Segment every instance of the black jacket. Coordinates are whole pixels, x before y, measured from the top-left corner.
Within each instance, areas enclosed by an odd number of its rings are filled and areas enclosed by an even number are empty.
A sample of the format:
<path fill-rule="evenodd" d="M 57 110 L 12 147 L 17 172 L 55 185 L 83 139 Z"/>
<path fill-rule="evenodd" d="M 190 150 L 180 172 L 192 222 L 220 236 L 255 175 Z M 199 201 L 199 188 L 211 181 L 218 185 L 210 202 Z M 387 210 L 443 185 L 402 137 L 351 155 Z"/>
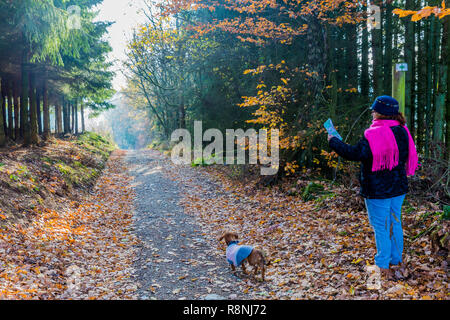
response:
<path fill-rule="evenodd" d="M 399 150 L 399 164 L 391 171 L 387 170 L 372 172 L 372 166 L 373 156 L 367 139 L 363 137 L 356 146 L 349 145 L 334 137 L 330 140 L 329 145 L 337 154 L 348 160 L 355 161 L 361 161 L 360 183 L 361 187 L 360 193 L 364 198 L 373 199 L 386 199 L 406 194 L 408 191 L 408 182 L 406 172 L 406 163 L 408 158 L 409 142 L 408 135 L 405 129 L 401 126 L 391 127 L 396 139 Z"/>

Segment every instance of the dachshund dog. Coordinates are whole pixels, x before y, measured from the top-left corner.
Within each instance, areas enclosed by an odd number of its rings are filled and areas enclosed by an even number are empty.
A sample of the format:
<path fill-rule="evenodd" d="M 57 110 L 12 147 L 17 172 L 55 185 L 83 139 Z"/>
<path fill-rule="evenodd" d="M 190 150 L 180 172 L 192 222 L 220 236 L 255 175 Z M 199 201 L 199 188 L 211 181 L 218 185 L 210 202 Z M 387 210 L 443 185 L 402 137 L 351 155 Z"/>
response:
<path fill-rule="evenodd" d="M 250 246 L 242 246 L 238 245 L 238 234 L 230 232 L 225 232 L 218 240 L 220 241 L 225 240 L 227 246 L 226 255 L 228 263 L 230 264 L 233 271 L 235 271 L 240 264 L 245 275 L 247 272 L 245 266 L 246 262 L 254 268 L 254 274 L 256 275 L 259 267 L 261 271 L 262 281 L 264 281 L 265 270 L 266 262 L 263 254 L 261 251 L 257 250 Z"/>

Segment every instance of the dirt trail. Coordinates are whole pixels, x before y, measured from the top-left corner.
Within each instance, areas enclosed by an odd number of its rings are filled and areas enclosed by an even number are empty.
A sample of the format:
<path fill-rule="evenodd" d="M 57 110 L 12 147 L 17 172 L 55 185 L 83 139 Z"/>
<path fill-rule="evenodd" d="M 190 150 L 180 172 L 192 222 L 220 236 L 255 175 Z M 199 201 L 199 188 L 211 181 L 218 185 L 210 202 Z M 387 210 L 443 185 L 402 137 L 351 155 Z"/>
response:
<path fill-rule="evenodd" d="M 135 200 L 134 227 L 137 236 L 141 242 L 135 267 L 140 287 L 138 294 L 140 299 L 238 299 L 243 298 L 241 285 L 244 281 L 231 273 L 224 257 L 219 257 L 216 249 L 211 246 L 211 241 L 218 241 L 202 236 L 202 226 L 196 223 L 195 219 L 185 214 L 182 207 L 178 203 L 180 199 L 181 186 L 164 174 L 164 166 L 169 165 L 169 161 L 157 152 L 146 150 L 144 151 L 129 151 L 125 160 L 129 163 L 129 172 L 134 178 L 133 186 L 136 196 Z"/>

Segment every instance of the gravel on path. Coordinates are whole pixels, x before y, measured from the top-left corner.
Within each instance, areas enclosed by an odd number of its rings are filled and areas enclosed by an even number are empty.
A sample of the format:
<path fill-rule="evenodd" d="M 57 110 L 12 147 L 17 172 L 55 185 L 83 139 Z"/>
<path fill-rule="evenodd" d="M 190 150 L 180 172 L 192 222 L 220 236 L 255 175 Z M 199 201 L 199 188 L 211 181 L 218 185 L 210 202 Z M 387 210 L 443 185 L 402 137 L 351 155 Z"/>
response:
<path fill-rule="evenodd" d="M 192 217 L 184 213 L 183 207 L 178 204 L 181 197 L 182 187 L 164 174 L 164 166 L 171 165 L 171 161 L 158 152 L 150 150 L 128 151 L 126 160 L 129 165 L 129 173 L 134 179 L 133 186 L 135 193 L 134 231 L 140 242 L 137 258 L 135 264 L 136 273 L 140 288 L 138 292 L 139 299 L 176 300 L 190 300 L 249 299 L 241 292 L 245 281 L 232 273 L 224 257 L 219 257 L 216 249 L 211 246 L 211 242 L 217 239 L 209 239 L 202 234 L 202 226 Z"/>

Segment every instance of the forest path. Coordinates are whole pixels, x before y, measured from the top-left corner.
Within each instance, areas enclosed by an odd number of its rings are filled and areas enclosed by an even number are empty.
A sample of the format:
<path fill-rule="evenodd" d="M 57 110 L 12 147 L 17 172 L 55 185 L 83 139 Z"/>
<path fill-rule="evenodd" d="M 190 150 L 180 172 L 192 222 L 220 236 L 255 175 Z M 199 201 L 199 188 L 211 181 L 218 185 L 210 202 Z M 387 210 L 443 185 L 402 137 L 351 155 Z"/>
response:
<path fill-rule="evenodd" d="M 219 257 L 217 250 L 210 244 L 217 239 L 207 239 L 202 233 L 202 226 L 198 224 L 194 218 L 184 213 L 183 207 L 179 205 L 181 189 L 180 182 L 171 180 L 165 173 L 164 167 L 172 164 L 169 160 L 156 151 L 147 150 L 127 151 L 126 161 L 129 165 L 129 173 L 134 179 L 133 186 L 135 194 L 134 231 L 140 242 L 137 259 L 135 263 L 136 274 L 140 287 L 138 294 L 139 299 L 199 299 L 239 299 L 244 298 L 241 286 L 242 280 L 233 274 L 226 262 L 225 257 Z"/>

